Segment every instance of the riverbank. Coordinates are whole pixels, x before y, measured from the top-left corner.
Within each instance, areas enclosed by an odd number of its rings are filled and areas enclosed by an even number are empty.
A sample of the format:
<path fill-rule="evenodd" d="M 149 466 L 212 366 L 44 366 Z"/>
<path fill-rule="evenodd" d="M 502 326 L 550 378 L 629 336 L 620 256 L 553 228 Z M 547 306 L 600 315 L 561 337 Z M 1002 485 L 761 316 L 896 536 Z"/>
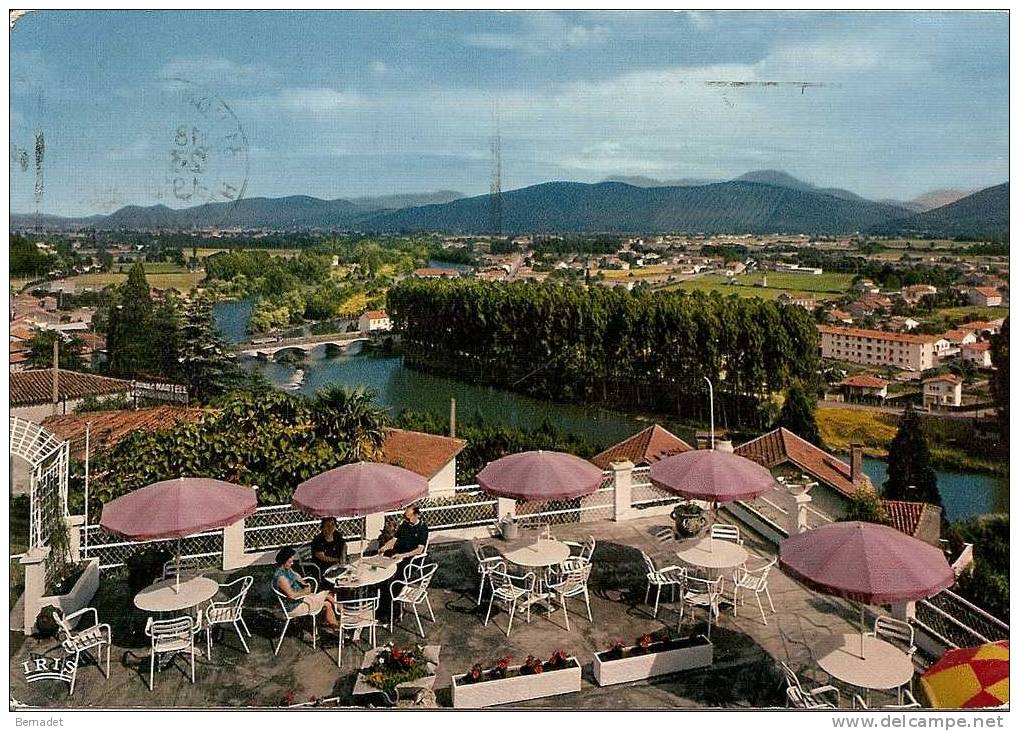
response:
<path fill-rule="evenodd" d="M 1009 476 L 1008 462 L 995 457 L 984 440 L 977 439 L 968 420 L 958 419 L 940 419 L 934 416 L 923 415 L 922 420 L 935 467 L 941 469 L 974 472 L 1003 477 Z M 834 452 L 849 453 L 852 444 L 862 444 L 866 455 L 882 460 L 888 457 L 888 447 L 896 433 L 899 419 L 897 415 L 880 412 L 841 408 L 822 407 L 816 410 L 817 423 L 823 440 L 828 448 Z"/>

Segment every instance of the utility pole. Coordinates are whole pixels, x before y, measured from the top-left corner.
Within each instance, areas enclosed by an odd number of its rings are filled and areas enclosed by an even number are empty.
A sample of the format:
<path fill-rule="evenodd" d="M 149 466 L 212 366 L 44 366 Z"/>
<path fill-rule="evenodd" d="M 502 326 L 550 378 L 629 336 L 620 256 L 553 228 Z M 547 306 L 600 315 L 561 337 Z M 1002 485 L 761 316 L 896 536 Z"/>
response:
<path fill-rule="evenodd" d="M 455 439 L 456 435 L 456 402 L 455 398 L 451 398 L 450 409 L 450 437 Z"/>
<path fill-rule="evenodd" d="M 52 368 L 53 372 L 52 385 L 52 392 L 53 414 L 58 414 L 59 394 L 59 341 L 60 339 L 58 331 L 54 331 L 55 335 L 53 343 L 53 355 Z"/>
<path fill-rule="evenodd" d="M 713 386 L 711 380 L 705 376 L 702 378 L 707 382 L 709 390 L 710 414 L 710 449 L 714 451 L 715 445 L 714 411 L 713 390 Z"/>

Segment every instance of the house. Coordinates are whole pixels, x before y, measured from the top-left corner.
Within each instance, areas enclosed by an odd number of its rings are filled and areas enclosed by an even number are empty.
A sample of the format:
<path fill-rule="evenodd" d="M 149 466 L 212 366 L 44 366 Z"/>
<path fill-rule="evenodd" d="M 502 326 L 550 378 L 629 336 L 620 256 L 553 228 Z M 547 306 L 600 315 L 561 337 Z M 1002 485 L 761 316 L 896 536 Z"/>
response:
<path fill-rule="evenodd" d="M 887 398 L 889 382 L 869 374 L 856 374 L 843 379 L 839 384 L 845 395 L 847 401 L 882 401 Z"/>
<path fill-rule="evenodd" d="M 874 489 L 863 469 L 862 447 L 853 446 L 850 464 L 846 463 L 784 428 L 779 428 L 736 447 L 734 452 L 768 468 L 774 476 L 800 481 L 804 475 L 818 484 L 810 489 L 813 509 L 832 519 L 837 519 L 844 516 L 857 489 Z M 790 497 L 779 490 L 767 499 L 774 501 Z"/>
<path fill-rule="evenodd" d="M 898 332 L 908 332 L 918 327 L 921 323 L 913 318 L 902 316 L 893 316 L 887 320 L 887 325 L 890 330 Z"/>
<path fill-rule="evenodd" d="M 376 332 L 389 332 L 392 328 L 392 324 L 388 315 L 385 310 L 370 310 L 361 314 L 358 320 L 358 329 L 361 334 L 370 334 Z"/>
<path fill-rule="evenodd" d="M 817 306 L 817 301 L 812 295 L 806 294 L 782 292 L 777 299 L 779 303 L 785 305 L 800 306 L 812 312 Z"/>
<path fill-rule="evenodd" d="M 881 504 L 889 518 L 891 526 L 906 534 L 919 539 L 933 546 L 940 547 L 942 510 L 940 507 L 922 502 L 882 500 Z"/>
<path fill-rule="evenodd" d="M 946 406 L 957 407 L 962 405 L 962 380 L 959 376 L 952 374 L 944 374 L 923 380 L 923 406 L 928 407 L 939 407 Z"/>
<path fill-rule="evenodd" d="M 604 470 L 609 469 L 612 463 L 627 461 L 631 462 L 636 466 L 647 466 L 666 457 L 693 450 L 689 444 L 659 425 L 655 424 L 612 446 L 590 459 L 592 463 Z"/>
<path fill-rule="evenodd" d="M 827 319 L 831 322 L 839 322 L 845 324 L 853 324 L 853 318 L 852 314 L 841 309 L 835 308 L 827 315 Z"/>
<path fill-rule="evenodd" d="M 87 397 L 92 396 L 101 399 L 131 394 L 132 381 L 106 377 L 63 369 L 59 369 L 57 376 L 57 394 L 54 400 L 54 370 L 50 368 L 26 370 L 11 373 L 9 377 L 9 397 L 10 415 L 41 423 L 44 418 L 51 415 L 69 413 Z"/>
<path fill-rule="evenodd" d="M 979 367 L 984 368 L 992 368 L 991 347 L 990 341 L 980 341 L 963 345 L 961 349 L 961 356 L 963 360 L 973 363 Z"/>
<path fill-rule="evenodd" d="M 426 267 L 414 270 L 413 276 L 420 278 L 436 278 L 445 279 L 456 278 L 460 276 L 460 270 L 449 268 Z"/>
<path fill-rule="evenodd" d="M 917 335 L 853 328 L 816 325 L 820 337 L 822 357 L 867 365 L 886 366 L 907 370 L 922 371 L 934 367 L 936 360 L 934 344 L 938 337 L 929 335 Z"/>
<path fill-rule="evenodd" d="M 855 282 L 851 285 L 850 290 L 855 293 L 879 293 L 880 289 L 874 283 L 874 282 L 868 279 L 862 279 Z"/>
<path fill-rule="evenodd" d="M 976 306 L 991 307 L 1002 306 L 1002 296 L 996 287 L 978 286 L 970 289 L 967 293 L 968 298 L 971 304 Z"/>
<path fill-rule="evenodd" d="M 971 344 L 977 341 L 977 334 L 975 330 L 967 326 L 947 331 L 941 336 L 950 343 L 954 348 L 960 348 L 964 345 Z"/>
<path fill-rule="evenodd" d="M 386 430 L 380 461 L 405 468 L 420 475 L 429 481 L 429 496 L 451 495 L 455 492 L 456 482 L 456 456 L 467 446 L 464 440 L 420 432 L 391 428 Z"/>
<path fill-rule="evenodd" d="M 999 333 L 1004 323 L 1004 318 L 998 318 L 990 321 L 974 321 L 965 323 L 962 327 L 971 329 L 977 333 L 983 335 L 993 335 Z"/>
<path fill-rule="evenodd" d="M 931 285 L 922 284 L 904 286 L 901 290 L 901 295 L 904 301 L 914 304 L 920 301 L 924 296 L 937 294 L 937 288 Z"/>

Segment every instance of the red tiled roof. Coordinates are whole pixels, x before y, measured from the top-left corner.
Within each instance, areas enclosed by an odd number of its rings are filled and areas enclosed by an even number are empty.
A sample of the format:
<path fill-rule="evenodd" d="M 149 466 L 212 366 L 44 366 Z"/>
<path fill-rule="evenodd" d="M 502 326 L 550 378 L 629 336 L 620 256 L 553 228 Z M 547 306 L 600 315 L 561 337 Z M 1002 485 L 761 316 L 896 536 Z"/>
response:
<path fill-rule="evenodd" d="M 459 270 L 448 268 L 443 268 L 427 267 L 414 270 L 414 275 L 420 277 L 456 277 L 460 274 Z"/>
<path fill-rule="evenodd" d="M 105 377 L 92 374 L 60 369 L 58 382 L 59 400 L 76 399 L 91 395 L 96 396 L 127 392 L 131 386 L 131 381 Z M 10 392 L 9 403 L 11 407 L 50 403 L 52 398 L 53 378 L 53 369 L 37 369 L 11 373 L 9 379 Z"/>
<path fill-rule="evenodd" d="M 962 379 L 957 375 L 949 373 L 929 378 L 924 380 L 923 383 L 938 382 L 947 382 L 953 384 L 957 384 L 962 383 Z"/>
<path fill-rule="evenodd" d="M 941 337 L 951 342 L 961 342 L 966 337 L 977 330 L 964 327 L 950 330 L 945 332 Z"/>
<path fill-rule="evenodd" d="M 916 503 L 898 500 L 882 500 L 881 504 L 892 522 L 892 527 L 914 537 L 923 525 L 924 514 L 932 510 L 937 512 L 937 507 L 923 503 Z"/>
<path fill-rule="evenodd" d="M 168 429 L 183 421 L 198 422 L 204 414 L 204 409 L 165 405 L 135 410 L 113 410 L 51 416 L 43 420 L 42 425 L 60 438 L 71 441 L 73 451 L 83 454 L 86 425 L 91 422 L 89 439 L 92 450 L 112 447 L 134 430 L 159 431 Z"/>
<path fill-rule="evenodd" d="M 838 334 L 855 337 L 866 337 L 881 340 L 916 343 L 933 343 L 941 336 L 927 335 L 914 335 L 895 333 L 883 331 L 848 327 L 837 327 L 818 324 L 816 327 L 819 333 Z"/>
<path fill-rule="evenodd" d="M 878 389 L 885 388 L 888 384 L 888 382 L 880 378 L 867 374 L 857 374 L 843 379 L 839 385 L 854 387 L 865 388 L 874 388 Z"/>
<path fill-rule="evenodd" d="M 467 444 L 464 440 L 418 432 L 399 429 L 387 429 L 380 461 L 405 468 L 428 479 L 435 477 L 449 461 L 456 457 Z"/>
<path fill-rule="evenodd" d="M 964 344 L 962 347 L 963 350 L 980 351 L 989 350 L 991 347 L 991 343 L 988 341 L 981 341 L 968 344 Z"/>
<path fill-rule="evenodd" d="M 387 317 L 386 311 L 382 310 L 371 310 L 363 313 L 361 317 L 366 317 L 370 319 L 382 319 Z"/>
<path fill-rule="evenodd" d="M 736 447 L 734 453 L 752 460 L 770 469 L 787 462 L 821 482 L 828 484 L 847 496 L 852 496 L 858 487 L 851 482 L 851 469 L 849 465 L 784 428 L 779 428 Z M 862 475 L 863 484 L 870 486 L 869 479 Z"/>
<path fill-rule="evenodd" d="M 1001 295 L 997 288 L 993 287 L 980 286 L 973 289 L 986 297 L 1000 297 Z"/>
<path fill-rule="evenodd" d="M 12 364 L 17 364 L 27 362 L 29 356 L 29 352 L 24 350 L 16 350 L 12 348 L 10 352 L 9 363 Z"/>
<path fill-rule="evenodd" d="M 24 341 L 30 340 L 34 336 L 35 332 L 34 328 L 24 324 L 19 324 L 11 326 L 9 333 L 11 338 Z"/>
<path fill-rule="evenodd" d="M 630 461 L 636 466 L 649 465 L 666 457 L 692 450 L 690 445 L 659 425 L 655 424 L 596 455 L 590 461 L 601 469 L 608 469 L 612 462 Z"/>

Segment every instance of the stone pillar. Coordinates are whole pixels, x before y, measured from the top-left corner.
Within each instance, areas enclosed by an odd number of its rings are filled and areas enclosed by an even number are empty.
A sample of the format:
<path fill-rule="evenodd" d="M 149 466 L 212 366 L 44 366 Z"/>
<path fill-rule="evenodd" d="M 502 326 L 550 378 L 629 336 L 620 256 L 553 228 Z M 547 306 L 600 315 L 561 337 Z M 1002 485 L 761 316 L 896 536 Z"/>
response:
<path fill-rule="evenodd" d="M 516 516 L 516 501 L 510 498 L 501 498 L 497 498 L 497 518 L 500 522 L 502 520 L 507 516 Z"/>
<path fill-rule="evenodd" d="M 244 534 L 245 521 L 243 519 L 223 528 L 222 570 L 229 571 L 244 567 L 249 563 L 245 561 Z"/>
<path fill-rule="evenodd" d="M 617 522 L 629 519 L 632 508 L 632 472 L 634 465 L 631 461 L 613 462 L 610 467 L 613 474 L 613 490 L 614 505 L 613 520 Z"/>
<path fill-rule="evenodd" d="M 905 602 L 903 603 L 893 604 L 890 608 L 890 613 L 893 618 L 904 621 L 909 622 L 915 619 L 915 614 L 916 606 L 915 602 Z"/>
<path fill-rule="evenodd" d="M 20 560 L 24 570 L 23 633 L 29 636 L 33 631 L 36 620 L 42 608 L 42 599 L 45 595 L 46 581 L 46 561 L 50 551 L 49 547 L 29 549 Z"/>
<path fill-rule="evenodd" d="M 84 524 L 85 520 L 84 515 L 72 515 L 66 517 L 66 521 L 69 540 L 69 551 L 71 562 L 76 563 L 82 561 L 81 552 L 81 528 Z"/>
<path fill-rule="evenodd" d="M 808 520 L 808 512 L 807 508 L 812 499 L 810 495 L 806 490 L 806 485 L 791 487 L 793 495 L 793 509 L 791 516 L 790 535 L 795 535 L 803 532 L 809 529 Z"/>

